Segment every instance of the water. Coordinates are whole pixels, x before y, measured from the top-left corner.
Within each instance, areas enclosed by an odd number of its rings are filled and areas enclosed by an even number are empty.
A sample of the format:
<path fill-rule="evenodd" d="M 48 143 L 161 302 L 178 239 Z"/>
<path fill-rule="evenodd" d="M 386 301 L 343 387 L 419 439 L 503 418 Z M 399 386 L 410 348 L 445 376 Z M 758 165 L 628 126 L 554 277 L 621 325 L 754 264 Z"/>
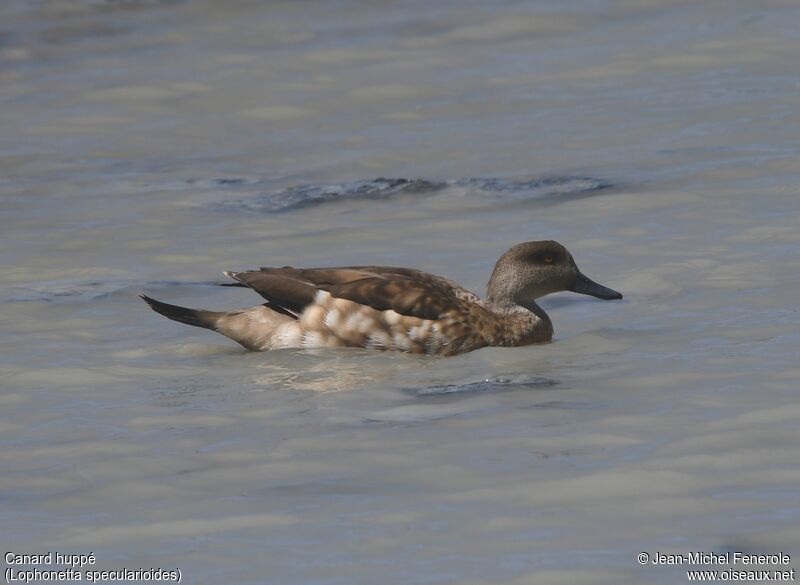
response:
<path fill-rule="evenodd" d="M 653 0 L 536 2 L 271 3 L 188 1 L 8 0 L 0 5 L 0 189 L 2 208 L 0 371 L 2 378 L 0 512 L 3 552 L 96 554 L 98 568 L 180 568 L 189 583 L 352 584 L 681 583 L 684 568 L 637 565 L 638 552 L 781 552 L 800 556 L 799 383 L 800 197 L 797 3 Z M 214 287 L 222 272 L 266 265 L 394 264 L 430 269 L 482 292 L 495 259 L 514 242 L 553 238 L 567 245 L 586 275 L 626 294 L 623 302 L 605 302 L 564 292 L 542 301 L 556 325 L 555 343 L 538 347 L 484 350 L 445 360 L 352 350 L 248 354 L 222 337 L 167 321 L 138 301 L 141 291 L 168 302 L 213 309 L 247 306 L 258 299 L 246 290 Z M 418 180 L 407 190 L 393 179 Z"/>

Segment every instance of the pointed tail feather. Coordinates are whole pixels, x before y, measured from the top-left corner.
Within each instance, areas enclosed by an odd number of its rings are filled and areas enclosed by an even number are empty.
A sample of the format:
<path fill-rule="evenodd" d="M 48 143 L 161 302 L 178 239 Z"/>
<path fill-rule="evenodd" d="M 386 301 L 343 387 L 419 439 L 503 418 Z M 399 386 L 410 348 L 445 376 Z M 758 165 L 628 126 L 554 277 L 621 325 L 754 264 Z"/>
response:
<path fill-rule="evenodd" d="M 139 295 L 154 311 L 172 320 L 189 325 L 200 327 L 212 330 L 216 330 L 216 322 L 224 313 L 193 309 L 169 304 L 156 300 L 145 295 Z"/>

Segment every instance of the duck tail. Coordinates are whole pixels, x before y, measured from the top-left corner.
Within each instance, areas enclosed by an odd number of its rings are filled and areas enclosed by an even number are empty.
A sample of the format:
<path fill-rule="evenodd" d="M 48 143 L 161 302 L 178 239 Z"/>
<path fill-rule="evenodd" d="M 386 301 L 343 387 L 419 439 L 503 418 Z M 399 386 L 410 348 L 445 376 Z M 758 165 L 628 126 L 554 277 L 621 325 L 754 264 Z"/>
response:
<path fill-rule="evenodd" d="M 189 325 L 213 330 L 217 330 L 216 324 L 218 319 L 225 314 L 223 313 L 188 308 L 169 304 L 162 302 L 144 295 L 139 296 L 156 312 L 172 320 Z"/>

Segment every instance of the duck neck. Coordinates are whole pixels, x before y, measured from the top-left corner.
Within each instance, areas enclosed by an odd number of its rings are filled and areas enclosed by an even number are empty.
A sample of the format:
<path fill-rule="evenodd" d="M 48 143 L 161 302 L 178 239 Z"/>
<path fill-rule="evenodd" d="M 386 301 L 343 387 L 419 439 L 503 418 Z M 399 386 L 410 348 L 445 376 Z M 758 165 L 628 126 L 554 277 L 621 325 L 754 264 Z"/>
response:
<path fill-rule="evenodd" d="M 504 327 L 510 336 L 508 345 L 521 345 L 552 340 L 553 328 L 551 320 L 544 310 L 533 300 L 518 303 L 511 299 L 491 296 L 491 291 L 485 302 L 486 308 L 492 311 L 500 320 L 504 321 Z"/>

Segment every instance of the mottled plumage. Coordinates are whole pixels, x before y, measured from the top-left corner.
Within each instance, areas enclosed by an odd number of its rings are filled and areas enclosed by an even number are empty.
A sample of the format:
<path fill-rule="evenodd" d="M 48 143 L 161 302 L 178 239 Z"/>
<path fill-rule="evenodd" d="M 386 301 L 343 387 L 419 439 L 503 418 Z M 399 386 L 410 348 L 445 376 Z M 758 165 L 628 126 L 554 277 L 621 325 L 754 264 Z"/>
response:
<path fill-rule="evenodd" d="M 183 308 L 142 296 L 154 310 L 176 321 L 217 331 L 251 350 L 265 350 L 293 347 L 362 347 L 434 355 L 454 355 L 487 346 L 519 346 L 548 341 L 554 332 L 549 317 L 535 302 L 536 298 L 561 290 L 571 290 L 605 299 L 622 298 L 619 293 L 593 282 L 580 273 L 567 249 L 555 241 L 521 243 L 507 251 L 497 263 L 489 281 L 487 298 L 482 299 L 449 279 L 409 268 L 370 266 L 302 269 L 287 267 L 224 273 L 239 285 L 251 288 L 267 301 L 264 305 L 231 312 L 216 312 Z"/>

